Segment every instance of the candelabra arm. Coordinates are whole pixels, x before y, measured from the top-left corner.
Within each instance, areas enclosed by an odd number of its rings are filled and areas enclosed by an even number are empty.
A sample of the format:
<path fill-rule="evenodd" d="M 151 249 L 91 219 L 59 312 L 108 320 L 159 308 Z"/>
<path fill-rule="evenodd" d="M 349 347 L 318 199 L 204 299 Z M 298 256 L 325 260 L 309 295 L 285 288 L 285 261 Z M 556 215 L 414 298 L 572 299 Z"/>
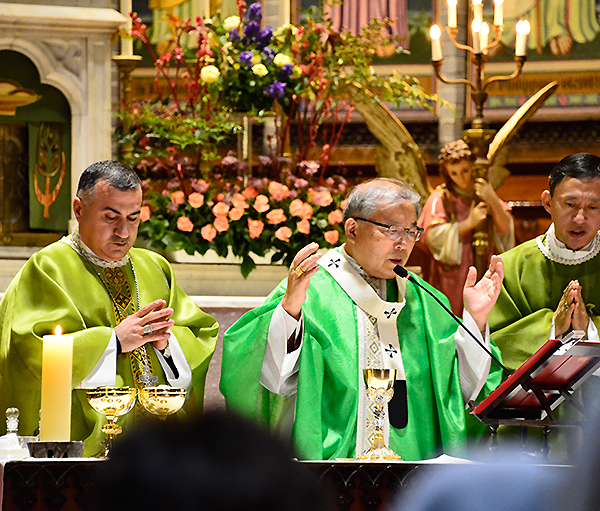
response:
<path fill-rule="evenodd" d="M 458 28 L 456 27 L 446 27 L 448 35 L 449 35 L 453 43 L 456 48 L 468 51 L 471 53 L 475 54 L 475 52 L 473 48 L 467 45 L 464 45 L 456 41 L 456 37 L 458 33 Z"/>
<path fill-rule="evenodd" d="M 522 72 L 524 64 L 526 60 L 526 56 L 515 56 L 516 70 L 510 75 L 495 76 L 486 79 L 483 84 L 483 90 L 485 90 L 489 84 L 496 82 L 503 81 L 509 81 L 517 78 Z"/>
<path fill-rule="evenodd" d="M 475 89 L 474 84 L 470 81 L 466 79 L 449 79 L 444 76 L 441 72 L 442 63 L 443 59 L 438 61 L 431 61 L 434 69 L 435 74 L 438 79 L 444 83 L 449 84 L 465 84 L 469 86 L 473 89 Z"/>

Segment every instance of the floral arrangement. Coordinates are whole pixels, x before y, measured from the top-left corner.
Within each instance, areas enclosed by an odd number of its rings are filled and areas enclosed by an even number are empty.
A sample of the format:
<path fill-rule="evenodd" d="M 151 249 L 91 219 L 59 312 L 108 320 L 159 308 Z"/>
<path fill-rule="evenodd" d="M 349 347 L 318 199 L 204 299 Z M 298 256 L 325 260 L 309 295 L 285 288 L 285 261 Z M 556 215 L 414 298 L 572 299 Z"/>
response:
<path fill-rule="evenodd" d="M 348 183 L 342 176 L 328 177 L 322 186 L 318 185 L 319 163 L 314 161 L 301 161 L 294 173 L 284 170 L 276 181 L 267 177 L 273 162 L 267 157 L 260 157 L 261 164 L 253 177 L 245 178 L 239 174 L 244 164 L 231 152 L 213 172 L 210 182 L 194 178 L 187 180 L 171 179 L 161 193 L 153 193 L 142 208 L 140 235 L 149 240 L 150 248 L 162 250 L 171 247 L 178 247 L 191 254 L 195 252 L 203 254 L 211 248 L 224 258 L 230 252 L 241 258 L 241 272 L 245 278 L 256 266 L 252 254 L 259 256 L 271 255 L 271 262 L 281 261 L 288 266 L 299 249 L 313 241 L 324 247 L 333 247 L 343 240 L 342 213 Z"/>
<path fill-rule="evenodd" d="M 346 178 L 331 174 L 331 154 L 358 101 L 382 101 L 429 108 L 439 98 L 425 93 L 416 80 L 396 73 L 388 77 L 375 74 L 371 65 L 379 47 L 391 44 L 384 23 L 374 22 L 359 35 L 334 34 L 322 10 L 313 9 L 300 26 L 288 25 L 276 29 L 261 27 L 262 5 L 238 0 L 238 15 L 221 20 L 218 14 L 211 19 L 182 20 L 171 18 L 175 42 L 172 50 L 156 56 L 141 20 L 133 13 L 132 35 L 145 42 L 155 62 L 157 100 L 123 107 L 121 115 L 125 128 L 119 142 L 134 149 L 124 160 L 146 178 L 141 234 L 152 248 L 204 253 L 211 248 L 223 257 L 230 252 L 242 259 L 241 269 L 244 277 L 256 266 L 252 257 L 271 254 L 271 261 L 290 264 L 297 251 L 312 240 L 327 248 L 343 241 L 342 204 L 348 185 Z M 242 130 L 236 115 L 241 112 L 260 120 L 270 117 L 275 134 L 269 138 L 270 150 L 253 162 L 241 162 L 233 152 L 226 155 L 226 142 Z M 193 36 L 194 46 L 182 46 L 183 35 Z"/>

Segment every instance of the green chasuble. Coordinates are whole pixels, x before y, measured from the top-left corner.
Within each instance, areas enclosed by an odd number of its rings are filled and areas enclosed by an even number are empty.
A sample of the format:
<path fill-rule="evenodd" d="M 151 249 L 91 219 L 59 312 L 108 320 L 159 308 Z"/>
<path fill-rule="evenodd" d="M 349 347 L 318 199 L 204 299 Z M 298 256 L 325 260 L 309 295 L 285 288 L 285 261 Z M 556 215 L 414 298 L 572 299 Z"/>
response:
<path fill-rule="evenodd" d="M 557 307 L 563 292 L 571 280 L 578 280 L 582 288 L 582 296 L 589 315 L 597 327 L 600 327 L 600 254 L 580 264 L 563 264 L 551 261 L 541 252 L 536 240 L 530 240 L 511 250 L 502 254 L 505 275 L 501 292 L 496 304 L 488 318 L 493 340 L 501 351 L 504 363 L 511 370 L 516 369 L 546 342 L 550 333 L 553 315 Z M 544 240 L 546 235 L 542 235 L 538 240 Z"/>
<path fill-rule="evenodd" d="M 325 268 L 311 278 L 306 300 L 302 308 L 304 320 L 303 343 L 300 356 L 293 440 L 301 458 L 317 460 L 355 457 L 359 386 L 358 337 L 356 305 Z M 405 429 L 390 428 L 390 447 L 405 460 L 421 460 L 445 453 L 460 455 L 467 439 L 467 414 L 461 391 L 454 335 L 458 327 L 431 297 L 408 281 L 405 298 L 406 304 L 398 314 L 397 327 L 407 384 L 409 419 Z M 221 389 L 229 407 L 243 414 L 258 418 L 273 427 L 286 398 L 272 394 L 259 384 L 271 316 L 284 295 L 286 280 L 272 292 L 263 305 L 247 313 L 229 329 L 224 338 Z M 480 394 L 483 398 L 501 382 L 501 372 L 492 364 L 490 375 Z M 447 304 L 447 299 L 421 280 Z"/>
<path fill-rule="evenodd" d="M 87 402 L 85 390 L 75 388 L 92 370 L 106 349 L 116 322 L 114 308 L 106 289 L 88 262 L 78 255 L 71 246 L 60 240 L 33 255 L 11 283 L 0 305 L 0 322 L 2 329 L 0 344 L 0 410 L 15 406 L 20 410 L 19 434 L 32 435 L 39 423 L 41 384 L 42 336 L 53 332 L 57 325 L 61 326 L 64 333 L 74 337 L 73 355 L 71 440 L 85 440 L 84 455 L 92 455 L 99 451 L 104 435 L 99 428 L 107 422 L 105 417 L 91 409 Z M 153 252 L 134 248 L 129 252 L 138 280 L 141 306 L 158 299 L 164 299 L 168 307 L 173 308 L 175 325 L 171 330 L 180 345 L 192 372 L 192 389 L 185 406 L 187 413 L 202 409 L 206 372 L 216 344 L 218 326 L 214 318 L 205 313 L 177 286 L 172 269 L 166 260 Z M 134 386 L 129 353 L 117 355 L 116 386 Z M 168 384 L 154 349 L 150 343 L 147 348 L 155 375 L 159 377 L 159 384 Z M 120 418 L 118 422 L 125 430 L 133 424 L 136 415 L 132 412 Z M 132 288 L 136 290 L 129 264 L 124 267 Z M 0 421 L 0 432 L 5 431 L 5 421 Z"/>

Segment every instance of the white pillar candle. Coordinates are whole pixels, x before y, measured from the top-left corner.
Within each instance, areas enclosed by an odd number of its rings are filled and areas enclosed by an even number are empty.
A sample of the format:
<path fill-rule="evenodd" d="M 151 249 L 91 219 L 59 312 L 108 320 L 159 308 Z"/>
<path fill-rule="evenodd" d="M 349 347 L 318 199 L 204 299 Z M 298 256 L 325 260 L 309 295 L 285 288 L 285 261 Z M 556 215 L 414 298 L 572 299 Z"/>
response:
<path fill-rule="evenodd" d="M 490 31 L 489 26 L 487 22 L 483 22 L 480 32 L 480 43 L 481 51 L 485 54 L 487 55 L 487 50 L 489 33 Z"/>
<path fill-rule="evenodd" d="M 474 52 L 477 54 L 481 52 L 480 39 L 481 22 L 476 18 L 472 21 L 471 27 L 472 31 L 472 44 Z"/>
<path fill-rule="evenodd" d="M 204 0 L 204 15 L 205 19 L 207 19 L 211 17 L 211 13 L 210 0 Z"/>
<path fill-rule="evenodd" d="M 526 52 L 527 35 L 529 34 L 530 30 L 530 23 L 526 20 L 520 20 L 516 26 L 516 32 L 515 55 L 518 56 L 525 56 Z"/>
<path fill-rule="evenodd" d="M 447 0 L 448 10 L 448 21 L 447 26 L 450 28 L 457 28 L 457 0 Z"/>
<path fill-rule="evenodd" d="M 472 4 L 473 8 L 473 18 L 474 20 L 478 20 L 480 26 L 483 21 L 483 7 L 482 0 L 473 0 Z"/>
<path fill-rule="evenodd" d="M 438 24 L 431 26 L 430 33 L 432 49 L 432 61 L 438 61 L 442 60 L 441 39 L 440 41 L 441 34 L 441 30 Z"/>
<path fill-rule="evenodd" d="M 499 26 L 503 25 L 503 1 L 505 0 L 494 0 L 494 25 Z"/>
<path fill-rule="evenodd" d="M 53 335 L 44 335 L 43 340 L 42 367 L 41 398 L 40 439 L 47 442 L 70 441 L 71 407 L 72 385 L 71 387 L 72 373 L 73 343 L 73 336 L 61 335 L 61 330 L 59 325 Z"/>
<path fill-rule="evenodd" d="M 132 28 L 132 20 L 130 14 L 132 10 L 132 0 L 120 0 L 120 10 L 123 15 L 128 19 L 125 24 L 125 28 L 129 34 Z M 121 56 L 133 56 L 133 40 L 127 37 L 121 37 Z"/>

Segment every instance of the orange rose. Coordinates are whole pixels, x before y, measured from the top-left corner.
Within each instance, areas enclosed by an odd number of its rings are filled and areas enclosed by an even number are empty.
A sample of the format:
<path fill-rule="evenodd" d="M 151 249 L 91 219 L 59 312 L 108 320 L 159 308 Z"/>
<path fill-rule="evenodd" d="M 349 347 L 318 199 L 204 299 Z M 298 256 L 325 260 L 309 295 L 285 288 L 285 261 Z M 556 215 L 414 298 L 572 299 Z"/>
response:
<path fill-rule="evenodd" d="M 284 226 L 280 228 L 275 232 L 275 236 L 279 239 L 285 242 L 289 242 L 290 238 L 293 234 L 291 229 L 288 226 Z"/>
<path fill-rule="evenodd" d="M 342 209 L 343 210 L 344 210 L 347 204 L 348 200 L 349 199 L 345 199 L 341 202 L 340 206 Z"/>
<path fill-rule="evenodd" d="M 143 222 L 147 221 L 150 217 L 151 216 L 150 209 L 148 206 L 142 206 L 140 210 L 140 220 Z"/>
<path fill-rule="evenodd" d="M 337 225 L 341 223 L 343 219 L 343 214 L 341 210 L 337 209 L 331 212 L 330 212 L 328 216 L 328 220 L 331 225 Z"/>
<path fill-rule="evenodd" d="M 229 211 L 229 217 L 232 221 L 236 221 L 240 219 L 243 215 L 245 210 L 243 208 L 239 208 L 235 207 Z"/>
<path fill-rule="evenodd" d="M 262 232 L 264 228 L 264 224 L 262 221 L 258 220 L 253 220 L 249 219 L 248 221 L 248 225 L 249 233 L 251 239 L 255 239 L 259 237 Z"/>
<path fill-rule="evenodd" d="M 248 199 L 257 197 L 258 196 L 258 192 L 253 188 L 247 187 L 249 188 L 245 188 L 241 193 L 244 197 Z"/>
<path fill-rule="evenodd" d="M 177 190 L 179 191 L 176 191 L 171 194 L 171 198 L 172 202 L 173 202 L 180 205 L 184 203 L 185 201 L 185 195 L 183 191 Z"/>
<path fill-rule="evenodd" d="M 307 219 L 303 219 L 297 223 L 297 227 L 298 231 L 304 234 L 309 234 L 310 232 L 310 223 Z"/>
<path fill-rule="evenodd" d="M 212 209 L 213 214 L 217 217 L 224 216 L 228 213 L 230 209 L 229 205 L 223 202 L 218 202 Z"/>
<path fill-rule="evenodd" d="M 249 207 L 248 203 L 246 202 L 246 198 L 240 193 L 235 193 L 232 198 L 232 204 L 234 208 L 243 209 L 245 209 Z"/>
<path fill-rule="evenodd" d="M 178 218 L 177 223 L 177 227 L 180 231 L 187 232 L 192 232 L 194 225 L 188 217 L 182 216 Z"/>
<path fill-rule="evenodd" d="M 339 241 L 339 231 L 335 230 L 325 231 L 324 236 L 325 240 L 332 245 L 335 244 Z"/>
<path fill-rule="evenodd" d="M 202 206 L 204 202 L 204 196 L 201 194 L 197 192 L 192 192 L 188 197 L 188 201 L 193 208 L 198 208 Z"/>
<path fill-rule="evenodd" d="M 294 199 L 290 204 L 289 211 L 293 216 L 297 216 L 305 220 L 310 219 L 313 213 L 313 209 L 310 204 L 306 203 L 299 199 Z"/>
<path fill-rule="evenodd" d="M 271 195 L 276 201 L 280 201 L 285 199 L 289 197 L 289 189 L 287 186 L 275 181 L 271 181 L 268 186 L 268 190 Z"/>
<path fill-rule="evenodd" d="M 257 211 L 261 213 L 267 211 L 270 207 L 269 203 L 269 199 L 264 195 L 263 196 L 262 194 L 257 196 L 254 203 L 254 207 Z"/>
<path fill-rule="evenodd" d="M 315 204 L 319 206 L 324 207 L 328 206 L 334 201 L 329 191 L 324 189 L 319 190 L 311 188 L 309 191 L 309 199 Z"/>
<path fill-rule="evenodd" d="M 277 225 L 285 221 L 287 218 L 284 213 L 282 209 L 275 209 L 268 212 L 266 216 L 269 221 L 269 224 Z"/>
<path fill-rule="evenodd" d="M 229 222 L 227 217 L 225 216 L 217 216 L 214 221 L 213 224 L 215 228 L 218 232 L 223 232 L 228 230 L 229 226 Z"/>
<path fill-rule="evenodd" d="M 214 228 L 212 224 L 208 224 L 204 226 L 203 226 L 200 231 L 201 237 L 210 242 L 211 241 L 216 237 L 217 233 L 216 229 Z"/>

